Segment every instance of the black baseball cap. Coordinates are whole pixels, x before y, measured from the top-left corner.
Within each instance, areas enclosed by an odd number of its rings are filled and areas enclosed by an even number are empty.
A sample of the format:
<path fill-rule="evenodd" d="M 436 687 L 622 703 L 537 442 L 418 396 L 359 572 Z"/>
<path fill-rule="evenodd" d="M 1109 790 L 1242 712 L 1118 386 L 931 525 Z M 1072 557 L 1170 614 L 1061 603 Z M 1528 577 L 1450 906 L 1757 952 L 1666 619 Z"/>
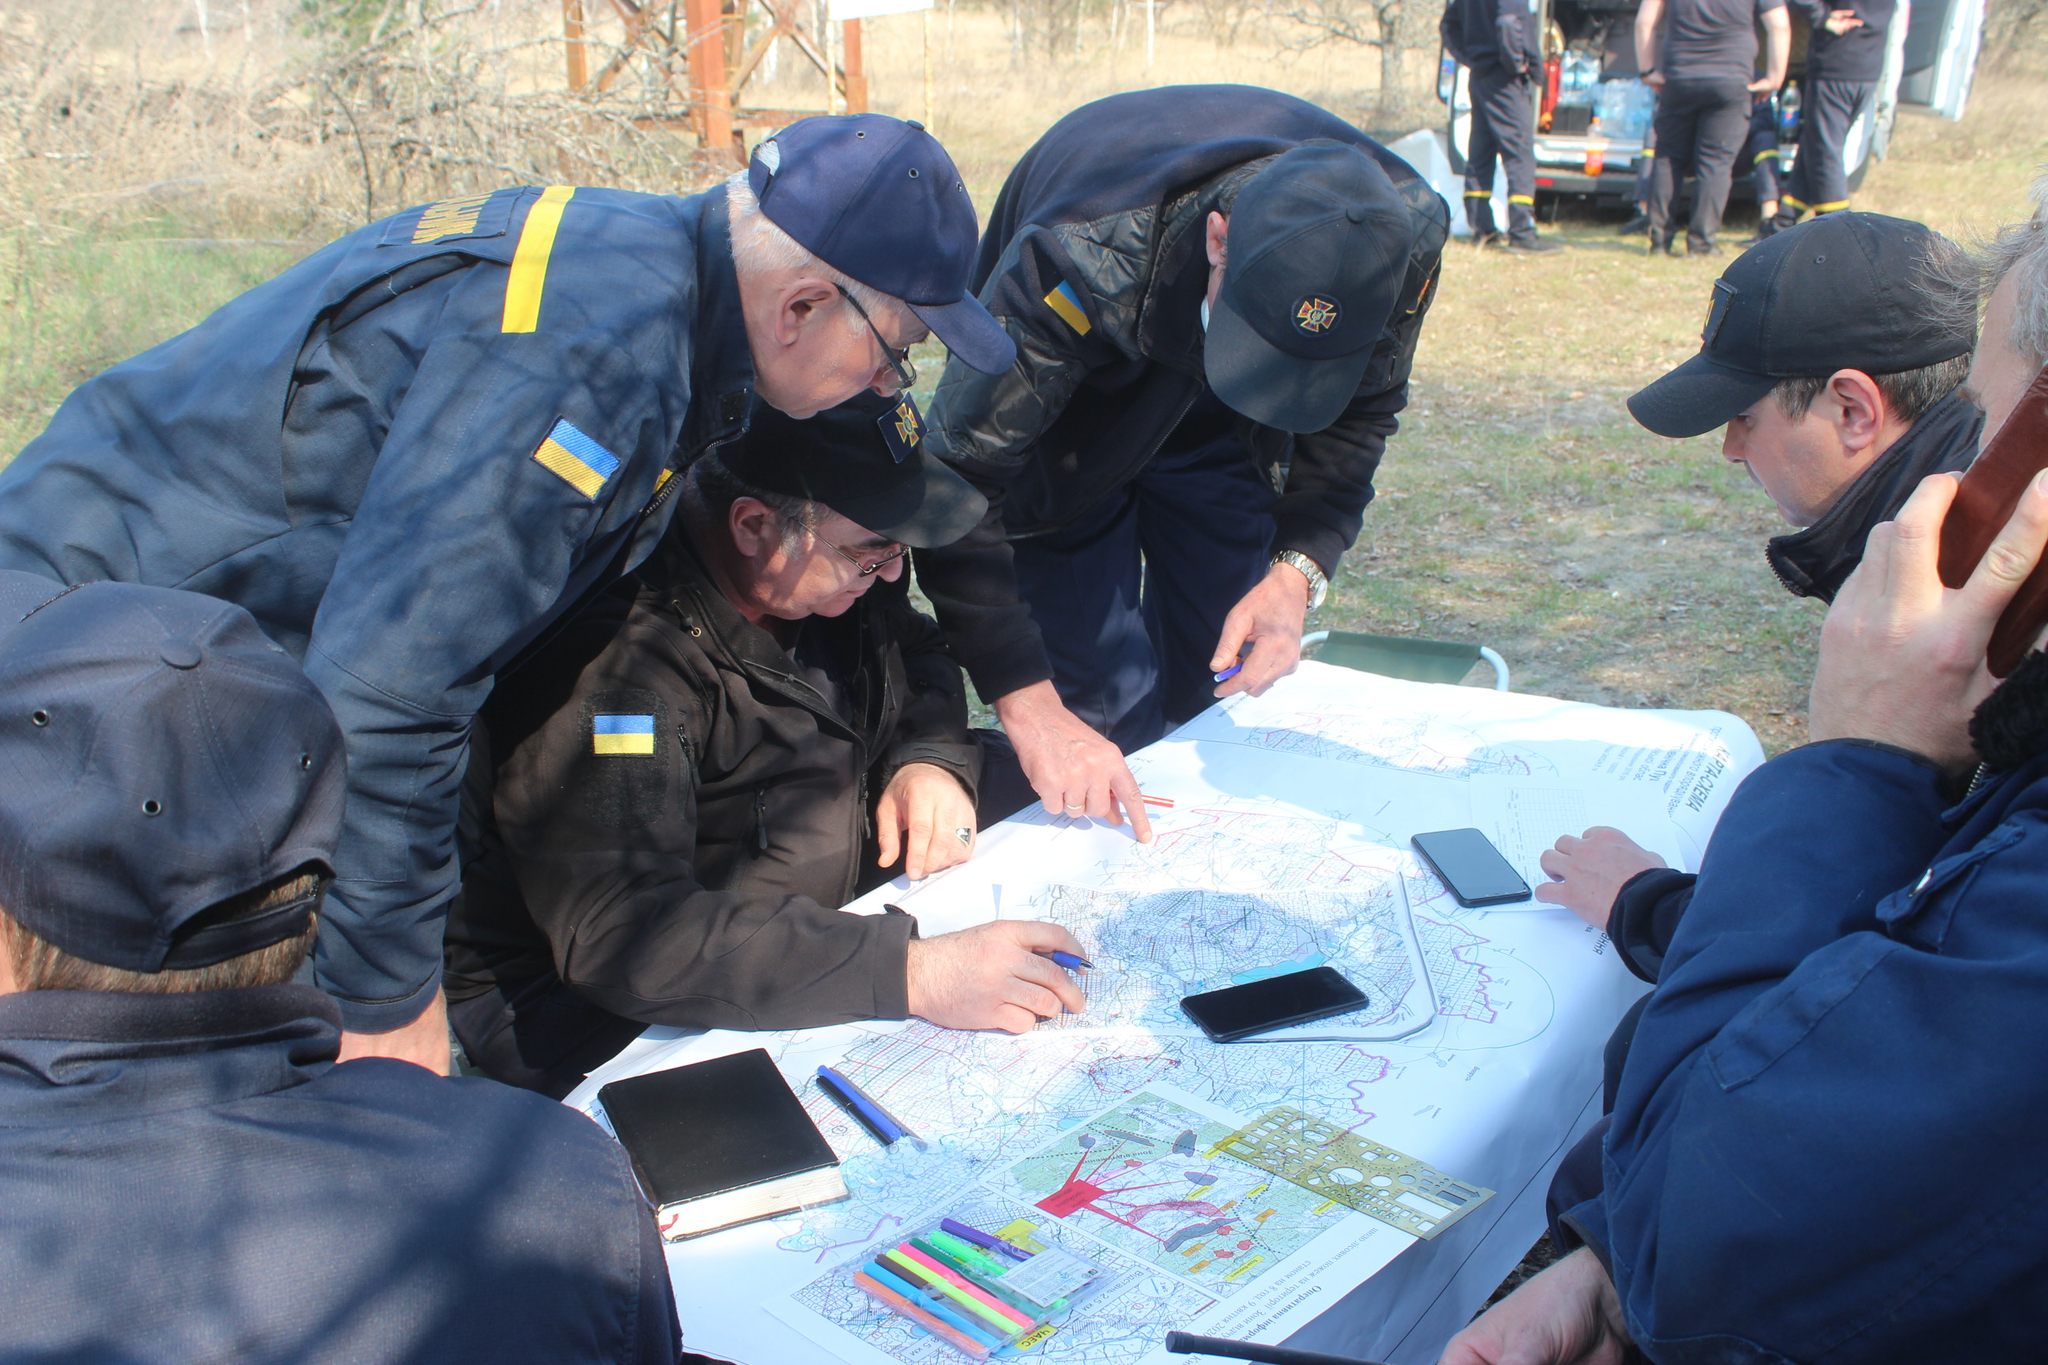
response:
<path fill-rule="evenodd" d="M 758 404 L 744 438 L 718 451 L 718 458 L 737 478 L 762 490 L 816 501 L 874 533 L 913 548 L 936 548 L 954 543 L 981 522 L 987 502 L 967 481 L 924 449 L 917 410 L 905 399 L 865 394 L 803 421 Z"/>
<path fill-rule="evenodd" d="M 1242 188 L 1229 217 L 1227 264 L 1205 338 L 1205 376 L 1224 404 L 1262 424 L 1298 434 L 1328 428 L 1352 398 L 1399 300 L 1418 228 L 1381 165 L 1357 147 L 1318 138 L 1282 154 Z"/>
<path fill-rule="evenodd" d="M 68 589 L 31 574 L 0 571 L 0 910 L 69 955 L 137 973 L 204 967 L 302 934 L 317 906 L 318 892 L 231 924 L 194 919 L 210 907 L 315 864 L 331 872 L 343 814 L 345 767 L 342 734 L 321 692 L 243 608 L 191 592 L 105 581 Z"/>
<path fill-rule="evenodd" d="M 811 253 L 854 280 L 900 300 L 967 365 L 986 374 L 1006 371 L 1016 358 L 1014 342 L 969 290 L 979 236 L 973 203 L 949 155 L 921 124 L 878 114 L 813 116 L 791 124 L 757 146 L 749 163 L 749 182 L 766 217 Z"/>
<path fill-rule="evenodd" d="M 1925 267 L 1940 235 L 1918 222 L 1863 212 L 1838 212 L 1777 233 L 1737 257 L 1715 283 L 1698 354 L 1629 398 L 1628 407 L 1639 423 L 1655 434 L 1673 438 L 1695 437 L 1728 423 L 1787 378 L 1824 377 L 1846 368 L 1876 375 L 1914 370 L 1969 353 L 1975 346 L 1975 324 L 1939 320 L 1924 302 L 1923 291 L 1942 287 Z M 1973 316 L 1973 309 L 1953 309 L 1961 319 Z"/>

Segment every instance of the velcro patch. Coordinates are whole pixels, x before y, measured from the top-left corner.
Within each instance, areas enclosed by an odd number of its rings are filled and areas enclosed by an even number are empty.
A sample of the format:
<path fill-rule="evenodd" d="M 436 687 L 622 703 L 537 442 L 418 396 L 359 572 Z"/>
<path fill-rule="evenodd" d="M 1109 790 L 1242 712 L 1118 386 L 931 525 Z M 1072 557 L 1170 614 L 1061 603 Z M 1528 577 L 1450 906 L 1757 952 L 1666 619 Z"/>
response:
<path fill-rule="evenodd" d="M 595 714 L 592 719 L 592 745 L 594 754 L 602 756 L 653 756 L 655 752 L 655 717 L 651 714 Z"/>
<path fill-rule="evenodd" d="M 544 467 L 567 482 L 586 498 L 594 499 L 607 481 L 620 467 L 620 461 L 600 444 L 564 419 L 559 419 L 534 453 L 533 458 Z"/>
<path fill-rule="evenodd" d="M 924 435 L 924 424 L 915 402 L 905 392 L 895 407 L 884 413 L 877 420 L 877 425 L 895 463 L 901 463 L 916 451 Z"/>

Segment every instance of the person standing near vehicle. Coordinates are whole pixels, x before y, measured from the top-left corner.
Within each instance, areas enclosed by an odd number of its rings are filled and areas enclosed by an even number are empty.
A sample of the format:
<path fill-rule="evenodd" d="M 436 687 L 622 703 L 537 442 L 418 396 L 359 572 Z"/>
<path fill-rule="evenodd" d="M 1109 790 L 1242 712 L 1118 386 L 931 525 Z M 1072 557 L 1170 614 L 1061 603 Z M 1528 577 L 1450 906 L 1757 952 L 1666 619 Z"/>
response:
<path fill-rule="evenodd" d="M 1650 206 L 1650 251 L 1674 252 L 1673 208 L 1686 175 L 1696 178 L 1686 251 L 1690 256 L 1719 255 L 1716 239 L 1728 197 L 1736 157 L 1744 143 L 1753 96 L 1781 88 L 1789 60 L 1790 24 L 1781 0 L 1642 0 L 1635 22 L 1637 57 L 1645 82 L 1659 93 Z M 1760 19 L 1767 39 L 1766 75 L 1751 79 L 1757 54 L 1754 26 Z"/>
<path fill-rule="evenodd" d="M 1376 468 L 1407 399 L 1407 381 L 1449 230 L 1445 201 L 1409 165 L 1335 115 L 1276 90 L 1222 85 L 1173 87 L 1109 96 L 1064 117 L 1017 163 L 991 212 L 974 275 L 975 289 L 1017 344 L 1018 362 L 998 377 L 950 363 L 933 401 L 928 444 L 990 499 L 990 514 L 960 542 L 917 555 L 916 573 L 962 666 L 1000 718 L 1026 776 L 1049 812 L 1116 820 L 1118 807 L 1149 838 L 1137 787 L 1122 757 L 1225 695 L 1264 690 L 1296 665 L 1303 622 L 1358 532 Z"/>
<path fill-rule="evenodd" d="M 1817 215 L 1843 210 L 1850 204 L 1843 150 L 1850 127 L 1872 97 L 1883 65 L 1887 33 L 1895 11 L 1895 0 L 1856 0 L 1852 7 L 1831 9 L 1817 0 L 1796 0 L 1812 29 L 1802 82 L 1802 99 L 1797 158 L 1788 179 L 1774 226 L 1790 227 L 1805 210 Z"/>
<path fill-rule="evenodd" d="M 1535 112 L 1531 87 L 1532 74 L 1543 70 L 1539 19 L 1533 0 L 1450 0 L 1439 26 L 1447 49 L 1468 67 L 1472 123 L 1464 182 L 1463 203 L 1474 246 L 1502 246 L 1525 253 L 1559 250 L 1561 244 L 1540 238 L 1534 220 L 1534 152 Z M 1494 220 L 1491 201 L 1497 160 L 1506 173 L 1509 229 L 1504 239 Z"/>
<path fill-rule="evenodd" d="M 1778 140 L 1778 106 L 1771 94 L 1754 94 L 1747 139 L 1738 164 L 1748 169 L 1759 210 L 1759 225 L 1757 235 L 1743 246 L 1755 245 L 1773 234 L 1780 226 L 1774 221 L 1781 202 L 1780 154 Z"/>

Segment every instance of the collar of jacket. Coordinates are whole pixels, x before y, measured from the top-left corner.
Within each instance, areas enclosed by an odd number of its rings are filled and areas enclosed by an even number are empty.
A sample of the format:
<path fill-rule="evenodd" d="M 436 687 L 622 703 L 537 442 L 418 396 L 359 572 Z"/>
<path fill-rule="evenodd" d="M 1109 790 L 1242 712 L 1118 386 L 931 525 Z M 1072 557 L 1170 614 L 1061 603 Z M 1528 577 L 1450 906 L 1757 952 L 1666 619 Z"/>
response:
<path fill-rule="evenodd" d="M 832 725 L 845 728 L 845 721 L 797 672 L 789 655 L 767 630 L 748 620 L 719 589 L 693 543 L 686 514 L 679 510 L 651 574 L 643 573 L 643 582 L 653 595 L 657 611 L 674 616 L 685 629 L 702 628 L 708 652 L 715 649 L 735 665 L 798 699 Z M 824 619 L 846 670 L 846 680 L 861 715 L 869 714 L 865 651 L 855 650 L 849 664 L 845 631 L 861 631 L 875 585 L 842 617 Z"/>
<path fill-rule="evenodd" d="M 1249 180 L 1277 158 L 1275 153 L 1225 169 L 1194 190 L 1169 201 L 1156 210 L 1156 232 L 1137 315 L 1136 339 L 1141 354 L 1150 359 L 1204 377 L 1205 328 L 1201 317 L 1210 269 L 1206 253 L 1206 219 Z"/>
<path fill-rule="evenodd" d="M 178 1111 L 279 1091 L 316 1078 L 339 1056 L 340 1014 L 331 999 L 311 986 L 286 985 L 195 993 L 145 994 L 123 992 L 27 991 L 0 997 L 0 1126 L 29 1127 Z"/>
<path fill-rule="evenodd" d="M 732 250 L 725 190 L 722 185 L 693 198 L 700 206 L 695 225 L 698 284 L 697 307 L 692 321 L 691 392 L 694 396 L 675 467 L 679 471 L 704 451 L 739 437 L 747 426 L 756 381 Z"/>
<path fill-rule="evenodd" d="M 1957 391 L 1942 399 L 1880 456 L 1818 521 L 1800 531 L 1772 538 L 1766 548 L 1766 560 L 1789 592 L 1830 602 L 1860 561 L 1871 529 L 1894 517 L 1924 476 L 1966 468 L 1975 456 L 1983 414 Z"/>

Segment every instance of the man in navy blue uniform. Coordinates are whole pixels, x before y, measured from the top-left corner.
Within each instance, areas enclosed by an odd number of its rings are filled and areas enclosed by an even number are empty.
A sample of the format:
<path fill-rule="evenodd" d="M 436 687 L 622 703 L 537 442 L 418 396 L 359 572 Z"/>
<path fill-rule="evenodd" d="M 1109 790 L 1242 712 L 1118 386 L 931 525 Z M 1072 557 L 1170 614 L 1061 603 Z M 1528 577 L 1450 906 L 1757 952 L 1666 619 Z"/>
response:
<path fill-rule="evenodd" d="M 1561 249 L 1560 244 L 1540 238 L 1535 222 L 1535 108 L 1531 78 L 1540 79 L 1543 67 L 1539 17 L 1528 0 L 1452 0 L 1439 26 L 1446 45 L 1469 70 L 1471 123 L 1463 202 L 1474 245 L 1541 253 Z M 1497 162 L 1506 175 L 1509 230 L 1503 237 L 1494 221 L 1491 200 Z"/>
<path fill-rule="evenodd" d="M 980 296 L 1018 344 L 1019 363 L 995 377 L 950 365 L 934 398 L 930 445 L 990 499 L 989 515 L 959 543 L 917 555 L 917 573 L 957 658 L 1001 719 L 1027 777 L 1049 811 L 1114 819 L 1119 808 L 1148 837 L 1137 788 L 1121 758 L 1226 694 L 1262 691 L 1296 664 L 1303 621 L 1358 532 L 1385 442 L 1394 432 L 1449 225 L 1442 198 L 1406 164 L 1337 116 L 1279 91 L 1224 85 L 1176 87 L 1111 96 L 1066 115 L 1013 168 L 993 210 L 973 277 Z"/>
<path fill-rule="evenodd" d="M 350 801 L 314 977 L 342 1008 L 345 1057 L 381 1052 L 447 1070 L 445 1010 L 438 992 L 442 921 L 456 885 L 455 814 L 470 721 L 497 677 L 581 601 L 644 559 L 672 513 L 673 473 L 742 430 L 754 400 L 803 418 L 865 390 L 898 388 L 901 351 L 931 329 L 969 366 L 1007 368 L 1013 346 L 966 290 L 976 236 L 973 205 L 945 151 L 915 123 L 863 115 L 804 120 L 779 133 L 727 185 L 687 199 L 565 186 L 507 189 L 410 210 L 337 241 L 183 334 L 83 385 L 0 477 L 0 565 L 77 583 L 101 578 L 182 587 L 236 601 L 297 658 L 329 699 L 348 739 Z"/>
<path fill-rule="evenodd" d="M 2037 1358 L 2048 1324 L 2041 1126 L 2048 1120 L 2048 1087 L 2038 1066 L 2048 985 L 2048 928 L 2040 897 L 2048 850 L 2048 630 L 2001 683 L 1985 658 L 1994 625 L 2048 544 L 2048 474 L 2037 475 L 1965 586 L 1950 590 L 1937 574 L 1941 525 L 1956 494 L 1953 475 L 1934 474 L 1870 541 L 1825 624 L 1808 720 L 1814 742 L 1777 757 L 1744 781 L 1721 818 L 1622 1070 L 1610 1127 L 1585 1171 L 1562 1171 L 1551 1192 L 1563 1257 L 1451 1341 L 1443 1365 L 1557 1365 L 1623 1361 L 1632 1347 L 1653 1362 L 1965 1365 Z M 2048 359 L 2048 212 L 2000 236 L 1988 263 L 1994 288 L 1967 386 L 1991 440 L 2025 403 L 2039 422 L 2048 398 L 2033 382 Z"/>
<path fill-rule="evenodd" d="M 1795 0 L 1809 25 L 1810 41 L 1801 81 L 1802 95 L 1797 157 L 1786 182 L 1774 226 L 1789 227 L 1806 210 L 1818 215 L 1844 210 L 1850 202 L 1844 161 L 1846 137 L 1855 120 L 1871 100 L 1882 71 L 1888 31 L 1896 13 L 1895 0 L 1858 0 L 1841 7 L 1819 0 Z"/>
<path fill-rule="evenodd" d="M 291 981 L 309 951 L 344 821 L 344 738 L 319 690 L 243 609 L 194 592 L 103 582 L 66 590 L 42 577 L 0 571 L 0 1209 L 0 1354 L 11 1360 L 324 1365 L 491 1360 L 666 1365 L 680 1354 L 669 1278 L 650 1214 L 621 1148 L 579 1113 L 481 1079 L 448 1080 L 392 1058 L 337 1066 L 341 1020 L 327 995 Z"/>

